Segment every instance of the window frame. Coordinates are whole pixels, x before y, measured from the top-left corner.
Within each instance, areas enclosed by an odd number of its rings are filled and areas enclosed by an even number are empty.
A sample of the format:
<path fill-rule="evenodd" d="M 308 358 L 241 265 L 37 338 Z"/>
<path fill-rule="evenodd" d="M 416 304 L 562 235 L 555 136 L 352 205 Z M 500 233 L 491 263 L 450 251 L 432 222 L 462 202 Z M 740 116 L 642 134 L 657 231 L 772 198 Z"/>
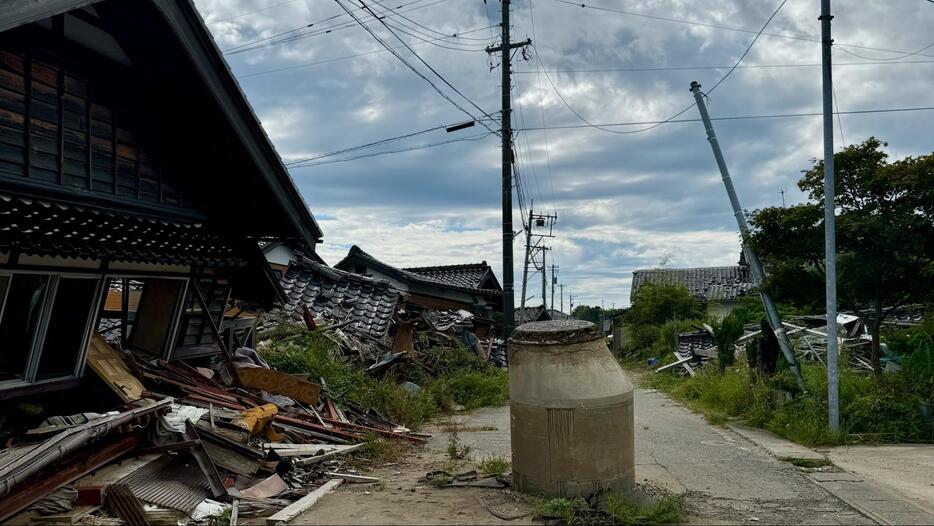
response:
<path fill-rule="evenodd" d="M 42 308 L 36 332 L 30 343 L 23 378 L 0 381 L 0 391 L 13 388 L 46 384 L 81 377 L 85 367 L 87 347 L 92 332 L 92 328 L 97 321 L 102 295 L 103 276 L 96 274 L 38 270 L 17 270 L 1 269 L 0 276 L 8 277 L 11 283 L 16 275 L 48 275 L 48 285 L 44 294 Z M 95 292 L 87 322 L 86 323 L 74 367 L 71 374 L 38 380 L 36 379 L 50 319 L 61 278 L 96 280 Z M 8 284 L 0 304 L 0 320 L 5 312 L 10 289 Z"/>

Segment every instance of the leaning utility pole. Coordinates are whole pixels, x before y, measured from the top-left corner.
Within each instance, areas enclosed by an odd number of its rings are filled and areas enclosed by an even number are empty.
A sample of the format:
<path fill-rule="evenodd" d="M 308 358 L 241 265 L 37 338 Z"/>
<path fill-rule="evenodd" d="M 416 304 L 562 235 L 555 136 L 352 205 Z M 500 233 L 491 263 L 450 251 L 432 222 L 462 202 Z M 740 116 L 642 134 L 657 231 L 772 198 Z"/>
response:
<path fill-rule="evenodd" d="M 501 147 L 502 151 L 502 219 L 503 261 L 503 340 L 508 341 L 514 326 L 514 293 L 513 242 L 514 236 L 512 218 L 512 166 L 513 162 L 511 116 L 511 77 L 510 50 L 532 44 L 530 38 L 522 43 L 510 44 L 510 0 L 501 0 L 502 16 L 501 22 L 502 41 L 499 46 L 485 48 L 488 54 L 501 52 L 502 84 Z"/>
<path fill-rule="evenodd" d="M 825 240 L 826 299 L 828 399 L 829 431 L 836 432 L 839 428 L 839 383 L 838 360 L 836 272 L 835 241 L 835 183 L 833 147 L 833 101 L 831 47 L 832 46 L 830 0 L 821 0 L 822 58 L 824 157 Z"/>
<path fill-rule="evenodd" d="M 704 99 L 704 94 L 700 91 L 701 85 L 695 81 L 690 86 L 706 129 L 708 140 L 710 144 L 731 204 L 741 234 L 744 253 L 755 282 L 760 288 L 760 295 L 768 321 L 777 339 L 783 355 L 794 373 L 799 387 L 803 391 L 805 387 L 796 359 L 780 317 L 771 298 L 763 289 L 765 278 L 764 271 L 757 256 L 747 244 L 749 233 L 747 222 L 739 201 L 717 139 Z"/>

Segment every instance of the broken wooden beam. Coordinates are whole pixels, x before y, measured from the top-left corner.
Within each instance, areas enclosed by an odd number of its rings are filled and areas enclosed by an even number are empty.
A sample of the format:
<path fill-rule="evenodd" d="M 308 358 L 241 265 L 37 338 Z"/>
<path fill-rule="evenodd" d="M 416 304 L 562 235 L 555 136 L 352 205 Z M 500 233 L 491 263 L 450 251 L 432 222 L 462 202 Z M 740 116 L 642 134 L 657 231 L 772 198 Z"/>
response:
<path fill-rule="evenodd" d="M 273 515 L 267 518 L 266 525 L 275 525 L 281 523 L 287 523 L 306 511 L 316 504 L 322 497 L 335 489 L 343 483 L 343 479 L 334 479 L 325 483 L 305 496 Z"/>

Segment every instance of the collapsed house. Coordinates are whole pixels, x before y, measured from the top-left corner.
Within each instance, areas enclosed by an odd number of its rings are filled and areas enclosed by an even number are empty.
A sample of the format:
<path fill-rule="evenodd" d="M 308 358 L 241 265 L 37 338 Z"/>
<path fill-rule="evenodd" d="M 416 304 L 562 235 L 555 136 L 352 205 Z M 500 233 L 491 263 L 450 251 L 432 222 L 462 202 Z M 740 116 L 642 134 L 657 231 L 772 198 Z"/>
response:
<path fill-rule="evenodd" d="M 647 283 L 662 285 L 678 285 L 683 287 L 704 306 L 710 315 L 719 318 L 726 316 L 732 309 L 739 305 L 740 298 L 754 293 L 755 285 L 748 265 L 742 252 L 738 264 L 733 266 L 686 268 L 669 268 L 637 269 L 633 273 L 630 301 L 634 298 L 638 289 Z"/>
<path fill-rule="evenodd" d="M 333 457 L 358 447 L 370 435 L 422 441 L 379 416 L 333 399 L 326 389 L 303 378 L 274 371 L 250 348 L 255 320 L 231 306 L 237 303 L 265 306 L 286 303 L 286 296 L 259 246 L 277 242 L 299 247 L 313 259 L 321 232 L 190 0 L 57 0 L 53 2 L 7 2 L 0 5 L 0 340 L 3 344 L 0 381 L 0 522 L 22 512 L 17 522 L 115 524 L 175 523 L 203 520 L 229 509 L 234 523 L 238 514 L 268 514 L 272 523 L 293 519 L 312 498 L 343 480 L 339 474 L 324 475 Z"/>
<path fill-rule="evenodd" d="M 354 245 L 344 259 L 334 265 L 336 269 L 386 280 L 409 297 L 408 302 L 432 308 L 453 310 L 464 309 L 484 318 L 492 318 L 493 313 L 501 310 L 503 291 L 490 266 L 485 262 L 474 264 L 408 268 L 398 268 L 383 262 Z"/>
<path fill-rule="evenodd" d="M 505 357 L 496 352 L 495 323 L 469 311 L 470 304 L 454 302 L 440 303 L 450 308 L 437 308 L 438 302 L 398 288 L 397 283 L 383 278 L 329 267 L 295 252 L 280 282 L 287 298 L 281 309 L 264 314 L 260 327 L 260 335 L 265 335 L 284 321 L 322 330 L 338 343 L 344 355 L 362 364 L 370 370 L 378 369 L 401 359 L 415 359 L 419 351 L 439 342 L 445 345 L 463 344 L 483 359 L 505 367 Z"/>

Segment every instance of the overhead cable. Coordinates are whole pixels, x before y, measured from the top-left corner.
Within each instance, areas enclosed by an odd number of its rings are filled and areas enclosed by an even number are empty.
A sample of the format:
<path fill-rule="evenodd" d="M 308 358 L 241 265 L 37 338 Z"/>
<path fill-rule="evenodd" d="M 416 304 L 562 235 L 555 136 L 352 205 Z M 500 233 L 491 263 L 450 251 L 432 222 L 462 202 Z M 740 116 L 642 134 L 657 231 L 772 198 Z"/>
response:
<path fill-rule="evenodd" d="M 350 10 L 345 6 L 341 0 L 333 0 L 359 24 L 382 46 L 391 53 L 415 74 L 427 82 L 435 91 L 459 110 L 466 114 L 476 121 L 478 118 L 442 90 L 430 79 L 412 65 L 393 48 L 389 45 L 364 23 Z M 388 30 L 412 53 L 423 63 L 427 65 L 425 61 L 412 50 L 410 46 L 390 29 Z M 486 124 L 482 122 L 480 123 L 490 131 L 495 133 L 493 129 Z M 489 118 L 491 116 L 481 109 L 480 111 Z M 447 80 L 442 78 L 444 82 L 453 88 Z M 473 102 L 468 99 L 466 100 L 479 109 Z M 429 66 L 436 75 L 438 74 Z M 456 92 L 461 93 L 455 89 Z"/>
<path fill-rule="evenodd" d="M 565 0 L 552 0 L 552 1 L 576 7 L 620 14 L 662 21 L 737 32 L 756 34 L 755 30 L 689 20 L 648 14 L 608 7 Z M 763 36 L 780 38 L 817 43 L 821 43 L 821 39 L 802 35 L 794 35 L 779 33 L 772 33 L 764 32 Z M 896 50 L 845 43 L 835 43 L 835 47 L 844 46 L 849 48 L 870 50 L 882 52 L 920 54 L 916 52 L 912 53 L 901 50 Z M 934 55 L 921 55 L 923 56 L 934 57 Z"/>
<path fill-rule="evenodd" d="M 710 117 L 714 121 L 729 121 L 742 120 L 771 119 L 822 116 L 824 112 L 805 112 L 799 113 L 752 115 L 720 117 Z M 921 111 L 934 111 L 934 105 L 925 107 L 916 107 L 883 109 L 855 110 L 834 112 L 833 115 L 850 115 L 894 113 Z M 702 122 L 698 117 L 688 119 L 671 119 L 651 121 L 618 122 L 614 123 L 602 123 L 595 125 L 601 127 L 611 127 L 657 125 L 672 123 L 685 123 Z M 548 126 L 548 130 L 565 129 L 587 129 L 595 126 L 586 125 L 558 125 Z M 518 129 L 515 131 L 534 131 L 544 129 L 540 127 L 532 127 L 530 128 Z"/>
<path fill-rule="evenodd" d="M 650 126 L 637 130 L 615 130 L 600 126 L 592 123 L 586 119 L 569 104 L 546 71 L 545 75 L 558 97 L 573 114 L 580 120 L 588 125 L 605 132 L 616 134 L 633 134 L 645 132 L 657 128 L 663 124 L 679 117 L 695 106 L 694 102 L 667 119 L 666 119 Z M 709 95 L 732 74 L 747 55 L 771 22 L 788 0 L 782 0 L 774 10 L 742 54 L 726 74 L 725 74 L 707 91 L 705 95 Z M 536 52 L 536 56 L 544 70 L 544 65 L 541 61 L 540 57 L 540 53 Z"/>

